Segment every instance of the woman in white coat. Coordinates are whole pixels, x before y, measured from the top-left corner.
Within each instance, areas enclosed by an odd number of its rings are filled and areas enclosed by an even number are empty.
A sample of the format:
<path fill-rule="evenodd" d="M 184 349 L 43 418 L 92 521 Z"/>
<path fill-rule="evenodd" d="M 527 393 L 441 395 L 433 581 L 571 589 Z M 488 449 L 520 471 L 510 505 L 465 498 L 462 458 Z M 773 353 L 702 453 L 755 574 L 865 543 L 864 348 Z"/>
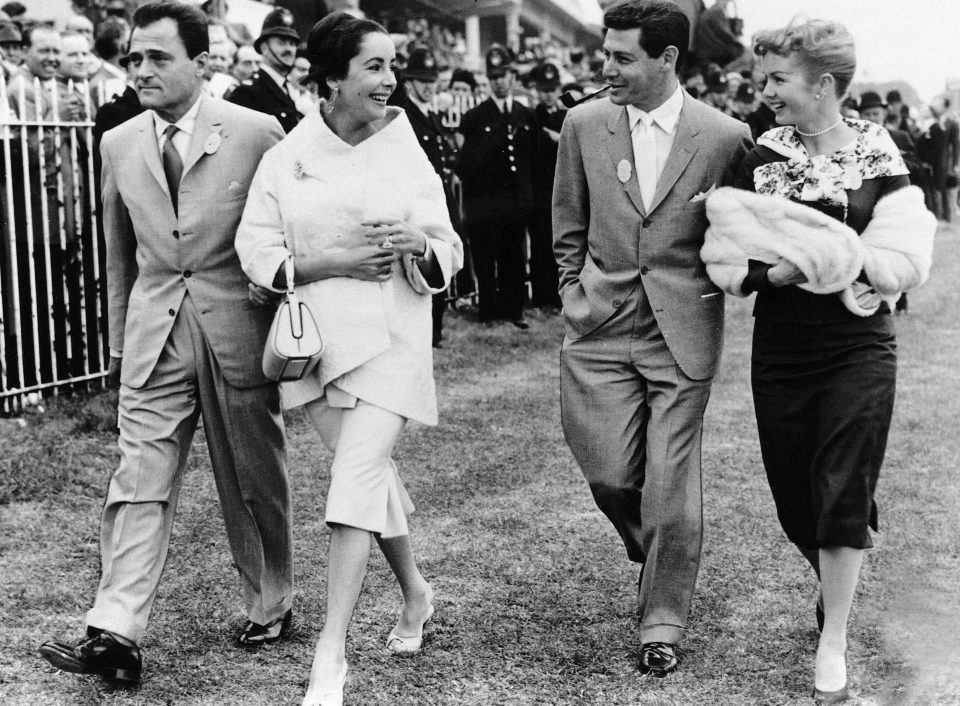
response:
<path fill-rule="evenodd" d="M 400 583 L 404 602 L 400 618 L 387 639 L 387 647 L 397 653 L 417 652 L 422 646 L 423 627 L 433 614 L 433 591 L 415 564 L 406 520 L 413 507 L 390 455 L 408 419 L 431 425 L 437 422 L 431 341 L 431 295 L 443 290 L 462 265 L 462 245 L 450 223 L 441 182 L 428 162 L 403 111 L 386 105 L 396 85 L 394 47 L 383 26 L 337 12 L 319 22 L 309 34 L 307 50 L 312 70 L 306 80 L 316 82 L 322 99 L 320 109 L 306 116 L 287 138 L 266 154 L 251 185 L 236 244 L 245 271 L 255 284 L 281 292 L 284 288 L 283 262 L 293 254 L 298 293 L 315 315 L 325 346 L 319 366 L 305 380 L 283 384 L 284 407 L 302 405 L 334 456 L 325 519 L 331 528 L 326 617 L 317 645 L 305 704 L 341 704 L 346 671 L 345 643 L 348 624 L 360 592 L 373 535 Z"/>

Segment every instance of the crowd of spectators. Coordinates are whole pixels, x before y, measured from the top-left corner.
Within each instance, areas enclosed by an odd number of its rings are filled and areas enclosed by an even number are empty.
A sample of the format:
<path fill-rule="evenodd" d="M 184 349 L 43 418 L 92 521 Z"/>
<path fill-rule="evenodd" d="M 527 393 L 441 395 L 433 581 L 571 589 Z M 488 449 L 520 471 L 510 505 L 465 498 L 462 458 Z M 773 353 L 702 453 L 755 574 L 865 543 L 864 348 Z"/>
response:
<path fill-rule="evenodd" d="M 88 194 L 99 170 L 96 140 L 90 153 L 82 140 L 72 142 L 48 129 L 39 140 L 37 127 L 25 127 L 28 155 L 17 153 L 24 141 L 14 138 L 16 120 L 62 121 L 93 125 L 93 139 L 142 110 L 124 63 L 135 0 L 73 0 L 74 14 L 60 27 L 29 17 L 26 6 L 15 0 L 0 6 L 0 59 L 7 101 L 0 105 L 0 140 L 13 165 L 30 164 L 29 170 L 14 168 L 4 179 L 14 181 L 15 203 L 3 197 L 4 223 L 15 223 L 16 238 L 2 234 L 3 325 L 8 386 L 39 383 L 29 370 L 39 367 L 40 377 L 76 375 L 94 368 L 90 359 L 100 354 L 77 333 L 97 322 L 70 301 L 83 298 L 78 286 L 46 286 L 84 269 L 80 240 L 93 237 Z M 692 58 L 681 79 L 688 94 L 749 124 L 755 139 L 774 125 L 773 113 L 763 104 L 752 52 L 739 40 L 739 24 L 725 15 L 723 1 L 705 9 L 702 0 L 687 0 L 694 23 Z M 874 115 L 881 108 L 880 119 L 895 131 L 915 182 L 926 190 L 929 208 L 946 221 L 953 217 L 960 146 L 957 125 L 944 98 L 935 99 L 923 113 L 904 104 L 896 90 L 883 97 L 868 93 L 849 99 L 846 108 L 851 115 Z M 458 185 L 452 167 L 464 142 L 459 128 L 464 114 L 492 94 L 487 71 L 471 62 L 463 32 L 439 22 L 405 16 L 395 9 L 388 15 L 371 17 L 385 24 L 397 48 L 401 67 L 410 55 L 425 50 L 436 58 L 438 79 L 432 106 L 441 120 L 450 150 L 450 178 L 455 189 Z M 511 65 L 517 71 L 511 99 L 533 110 L 543 101 L 535 85 L 536 68 L 550 63 L 559 73 L 559 89 L 576 99 L 602 87 L 603 56 L 597 47 L 570 47 L 540 36 L 525 36 L 511 52 Z M 246 26 L 210 16 L 210 56 L 205 87 L 209 95 L 229 99 L 239 86 L 253 82 L 265 61 L 253 36 Z M 316 92 L 298 82 L 310 68 L 300 52 L 287 79 L 287 90 L 301 116 L 314 109 L 318 101 Z M 11 293 L 19 280 L 20 322 L 28 322 L 30 306 L 43 313 L 52 306 L 68 324 L 23 326 L 14 332 Z M 289 10 L 302 38 L 326 10 L 323 2 L 276 1 Z M 452 300 L 475 301 L 476 289 L 469 265 L 452 292 Z M 28 355 L 24 380 L 10 374 L 16 349 L 39 351 Z M 35 274 L 32 288 L 14 276 L 13 261 Z M 32 238 L 34 263 L 28 262 L 26 242 Z M 87 296 L 87 307 L 97 305 L 94 297 Z M 19 253 L 8 252 L 15 239 Z M 19 193 L 33 193 L 25 203 Z M 201 6 L 213 13 L 212 1 Z M 29 171 L 30 189 L 23 181 Z"/>

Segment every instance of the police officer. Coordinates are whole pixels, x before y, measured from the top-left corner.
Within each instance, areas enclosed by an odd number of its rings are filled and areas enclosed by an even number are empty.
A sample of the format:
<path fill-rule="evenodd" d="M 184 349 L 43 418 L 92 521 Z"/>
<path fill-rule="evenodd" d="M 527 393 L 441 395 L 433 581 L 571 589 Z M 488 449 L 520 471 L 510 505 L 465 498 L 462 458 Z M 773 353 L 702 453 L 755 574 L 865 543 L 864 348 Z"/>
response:
<path fill-rule="evenodd" d="M 446 139 L 440 116 L 433 109 L 433 101 L 437 88 L 439 73 L 436 59 L 428 49 L 418 48 L 412 50 L 402 74 L 404 81 L 404 90 L 397 104 L 404 109 L 419 142 L 434 169 L 442 180 L 451 222 L 456 230 L 460 230 L 459 206 L 453 192 L 452 185 L 453 174 L 452 169 L 453 150 Z M 433 347 L 441 347 L 443 314 L 447 304 L 447 292 L 442 292 L 433 296 Z"/>
<path fill-rule="evenodd" d="M 519 329 L 529 328 L 523 317 L 525 290 L 525 232 L 533 204 L 532 158 L 539 141 L 534 112 L 511 97 L 516 73 L 507 50 L 495 44 L 486 54 L 486 74 L 491 84 L 492 95 L 463 116 L 460 130 L 465 138 L 454 168 L 462 181 L 465 224 L 472 250 L 478 286 L 480 321 L 487 324 L 499 318 L 509 320 Z"/>
<path fill-rule="evenodd" d="M 559 105 L 560 85 L 560 74 L 556 65 L 546 62 L 532 68 L 529 77 L 537 92 L 538 103 L 534 110 L 540 131 L 538 148 L 534 156 L 533 171 L 534 205 L 529 224 L 531 300 L 533 306 L 559 309 L 561 304 L 558 291 L 558 270 L 553 251 L 552 222 L 551 206 L 560 131 L 567 111 Z"/>
<path fill-rule="evenodd" d="M 294 16 L 287 8 L 277 8 L 265 16 L 260 36 L 254 41 L 254 48 L 263 57 L 260 69 L 250 80 L 244 81 L 230 94 L 228 101 L 276 117 L 285 132 L 289 133 L 302 117 L 295 106 L 292 89 L 297 87 L 289 87 L 286 78 L 294 65 L 300 38 L 294 27 Z"/>

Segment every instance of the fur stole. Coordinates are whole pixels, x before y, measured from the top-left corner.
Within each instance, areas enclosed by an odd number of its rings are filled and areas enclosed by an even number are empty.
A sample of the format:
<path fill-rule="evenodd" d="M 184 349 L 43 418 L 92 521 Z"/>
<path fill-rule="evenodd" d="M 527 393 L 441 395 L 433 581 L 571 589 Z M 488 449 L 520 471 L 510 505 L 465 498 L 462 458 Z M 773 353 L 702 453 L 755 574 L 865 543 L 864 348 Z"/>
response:
<path fill-rule="evenodd" d="M 763 195 L 727 187 L 718 189 L 707 200 L 707 214 L 710 221 L 701 255 L 712 282 L 734 296 L 744 296 L 742 285 L 747 273 L 747 259 L 754 259 L 774 264 L 782 259 L 792 262 L 806 275 L 808 282 L 798 286 L 817 294 L 838 293 L 849 310 L 861 316 L 868 316 L 877 310 L 880 303 L 865 309 L 858 304 L 852 286 L 862 270 L 875 291 L 885 298 L 895 299 L 903 291 L 917 287 L 929 276 L 936 219 L 926 210 L 921 190 L 911 185 L 884 196 L 875 205 L 870 223 L 861 235 L 844 224 L 812 208 L 775 195 Z"/>

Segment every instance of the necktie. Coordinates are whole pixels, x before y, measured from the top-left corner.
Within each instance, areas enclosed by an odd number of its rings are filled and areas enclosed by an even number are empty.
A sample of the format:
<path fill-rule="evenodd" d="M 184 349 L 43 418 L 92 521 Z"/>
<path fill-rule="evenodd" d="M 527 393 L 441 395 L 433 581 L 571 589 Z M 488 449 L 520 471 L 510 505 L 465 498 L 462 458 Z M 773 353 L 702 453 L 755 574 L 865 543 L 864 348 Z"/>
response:
<path fill-rule="evenodd" d="M 635 158 L 638 180 L 645 211 L 649 212 L 657 186 L 657 158 L 656 143 L 652 117 L 645 115 L 636 123 L 637 136 L 635 143 Z"/>
<path fill-rule="evenodd" d="M 177 213 L 178 205 L 178 191 L 183 168 L 182 160 L 177 150 L 172 141 L 174 134 L 180 129 L 175 125 L 170 124 L 163 133 L 166 137 L 162 150 L 163 166 L 175 213 Z"/>

